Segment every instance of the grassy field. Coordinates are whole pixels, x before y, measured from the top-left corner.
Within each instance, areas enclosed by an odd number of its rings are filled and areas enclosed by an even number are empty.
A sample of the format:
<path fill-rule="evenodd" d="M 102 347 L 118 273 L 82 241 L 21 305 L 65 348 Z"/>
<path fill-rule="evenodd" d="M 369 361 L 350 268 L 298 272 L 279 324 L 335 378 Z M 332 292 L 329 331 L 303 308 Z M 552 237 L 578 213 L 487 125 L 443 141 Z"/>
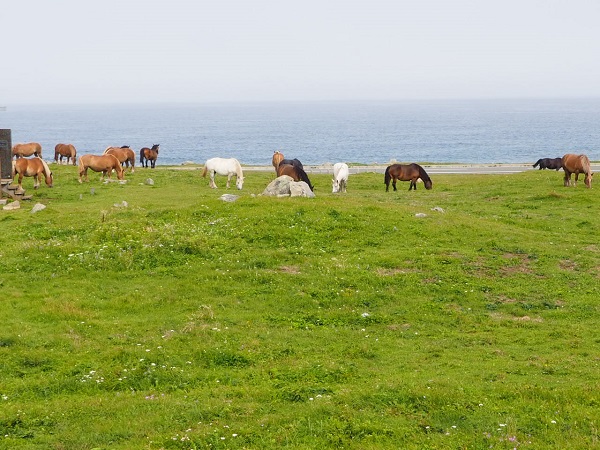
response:
<path fill-rule="evenodd" d="M 434 190 L 407 191 L 408 183 L 399 183 L 400 191 L 385 193 L 382 174 L 351 175 L 347 195 L 332 195 L 329 175 L 313 175 L 316 199 L 258 197 L 274 174 L 248 171 L 243 191 L 225 190 L 223 179 L 217 179 L 220 189 L 211 191 L 198 170 L 138 169 L 125 184 L 102 184 L 94 173 L 87 184 L 79 185 L 75 167 L 53 165 L 55 188 L 42 187 L 20 211 L 0 211 L 0 448 L 40 449 L 257 449 L 268 448 L 427 449 L 600 448 L 600 261 L 598 194 L 595 189 L 562 187 L 562 172 L 534 171 L 511 175 L 433 175 Z M 225 192 L 242 195 L 235 203 L 218 199 Z M 30 210 L 37 201 L 48 207 L 33 215 Z M 23 186 L 32 194 L 32 179 L 26 179 Z"/>

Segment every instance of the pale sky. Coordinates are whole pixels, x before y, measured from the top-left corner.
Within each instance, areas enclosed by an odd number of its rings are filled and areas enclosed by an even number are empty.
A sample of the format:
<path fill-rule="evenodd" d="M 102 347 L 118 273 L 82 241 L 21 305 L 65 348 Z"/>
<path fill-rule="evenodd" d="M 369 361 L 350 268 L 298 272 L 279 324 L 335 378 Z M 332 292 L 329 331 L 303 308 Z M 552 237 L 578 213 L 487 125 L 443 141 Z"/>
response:
<path fill-rule="evenodd" d="M 279 101 L 298 100 L 385 100 L 467 98 L 600 97 L 600 0 L 172 0 L 166 1 L 144 0 L 20 0 L 3 3 L 0 33 L 0 105 L 40 103 Z"/>

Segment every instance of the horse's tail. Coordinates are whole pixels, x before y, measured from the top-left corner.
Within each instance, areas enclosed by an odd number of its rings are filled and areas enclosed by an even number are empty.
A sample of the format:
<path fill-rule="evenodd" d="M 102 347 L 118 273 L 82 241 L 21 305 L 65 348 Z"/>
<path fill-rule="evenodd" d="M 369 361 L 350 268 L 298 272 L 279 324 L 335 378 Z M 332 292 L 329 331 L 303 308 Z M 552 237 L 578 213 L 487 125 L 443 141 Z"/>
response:
<path fill-rule="evenodd" d="M 207 168 L 206 163 L 203 169 L 202 176 L 202 177 L 206 177 L 208 171 Z"/>
<path fill-rule="evenodd" d="M 390 170 L 390 166 L 388 166 L 385 171 L 384 178 L 384 184 L 388 187 L 391 180 Z"/>
<path fill-rule="evenodd" d="M 541 164 L 541 159 L 537 159 L 539 160 L 534 164 L 533 165 L 532 167 L 534 168 Z"/>
<path fill-rule="evenodd" d="M 302 181 L 303 181 L 308 185 L 312 192 L 313 190 L 314 192 L 314 187 L 311 183 L 306 173 L 302 168 L 298 167 L 296 167 L 296 170 Z"/>
<path fill-rule="evenodd" d="M 140 161 L 141 165 L 143 163 L 144 155 L 144 149 L 143 147 L 140 151 Z"/>

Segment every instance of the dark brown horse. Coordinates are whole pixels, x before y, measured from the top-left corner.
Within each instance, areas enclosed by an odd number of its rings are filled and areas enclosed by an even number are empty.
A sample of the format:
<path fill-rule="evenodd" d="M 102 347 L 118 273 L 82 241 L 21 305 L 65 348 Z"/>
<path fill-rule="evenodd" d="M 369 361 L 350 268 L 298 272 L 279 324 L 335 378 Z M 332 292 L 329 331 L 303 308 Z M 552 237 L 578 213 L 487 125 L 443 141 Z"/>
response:
<path fill-rule="evenodd" d="M 565 173 L 564 178 L 564 186 L 571 186 L 571 174 L 575 173 L 575 179 L 572 185 L 576 186 L 579 174 L 581 173 L 585 174 L 584 182 L 587 188 L 591 188 L 592 178 L 593 174 L 591 170 L 589 158 L 584 154 L 577 155 L 575 154 L 565 154 L 562 158 L 562 166 Z"/>
<path fill-rule="evenodd" d="M 432 188 L 432 181 L 426 172 L 420 165 L 413 163 L 407 165 L 399 164 L 393 164 L 387 167 L 385 171 L 384 182 L 386 186 L 386 193 L 389 189 L 389 185 L 391 180 L 394 191 L 398 190 L 396 189 L 396 180 L 405 181 L 410 181 L 409 190 L 414 188 L 416 191 L 416 183 L 419 178 L 424 182 L 424 186 L 428 190 Z"/>
<path fill-rule="evenodd" d="M 76 148 L 71 144 L 66 144 L 60 143 L 55 146 L 55 153 L 54 160 L 56 164 L 60 161 L 61 165 L 64 157 L 66 157 L 66 163 L 69 164 L 69 159 L 71 159 L 73 165 L 76 165 Z"/>
<path fill-rule="evenodd" d="M 117 158 L 120 162 L 122 166 L 128 167 L 131 163 L 131 173 L 134 173 L 135 159 L 135 152 L 128 146 L 122 146 L 120 147 L 109 147 L 105 149 L 104 154 L 111 154 Z"/>
<path fill-rule="evenodd" d="M 296 165 L 288 164 L 282 164 L 280 163 L 277 168 L 277 176 L 287 175 L 294 179 L 294 181 L 304 181 L 309 187 L 314 192 L 314 187 L 311 183 L 305 171 L 300 167 Z"/>
<path fill-rule="evenodd" d="M 539 170 L 546 169 L 552 169 L 557 171 L 561 169 L 562 167 L 562 158 L 558 157 L 559 158 L 542 158 L 537 161 L 533 166 L 534 168 L 539 166 Z"/>
<path fill-rule="evenodd" d="M 150 160 L 151 168 L 155 168 L 155 164 L 158 156 L 159 150 L 159 144 L 155 144 L 150 148 L 145 147 L 140 150 L 140 162 L 142 165 L 142 167 L 148 167 L 148 162 Z"/>

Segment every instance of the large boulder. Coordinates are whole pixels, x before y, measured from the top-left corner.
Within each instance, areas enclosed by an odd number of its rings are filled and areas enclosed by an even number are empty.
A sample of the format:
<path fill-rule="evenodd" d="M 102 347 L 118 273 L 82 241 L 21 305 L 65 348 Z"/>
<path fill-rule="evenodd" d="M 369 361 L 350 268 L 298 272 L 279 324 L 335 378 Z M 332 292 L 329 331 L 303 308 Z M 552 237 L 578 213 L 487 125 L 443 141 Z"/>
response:
<path fill-rule="evenodd" d="M 266 196 L 289 196 L 291 192 L 290 191 L 290 184 L 294 179 L 287 175 L 282 175 L 271 182 L 265 189 L 262 194 Z"/>
<path fill-rule="evenodd" d="M 302 180 L 298 182 L 290 182 L 289 186 L 290 190 L 290 197 L 303 197 L 314 198 L 315 194 L 311 190 L 308 184 Z"/>

